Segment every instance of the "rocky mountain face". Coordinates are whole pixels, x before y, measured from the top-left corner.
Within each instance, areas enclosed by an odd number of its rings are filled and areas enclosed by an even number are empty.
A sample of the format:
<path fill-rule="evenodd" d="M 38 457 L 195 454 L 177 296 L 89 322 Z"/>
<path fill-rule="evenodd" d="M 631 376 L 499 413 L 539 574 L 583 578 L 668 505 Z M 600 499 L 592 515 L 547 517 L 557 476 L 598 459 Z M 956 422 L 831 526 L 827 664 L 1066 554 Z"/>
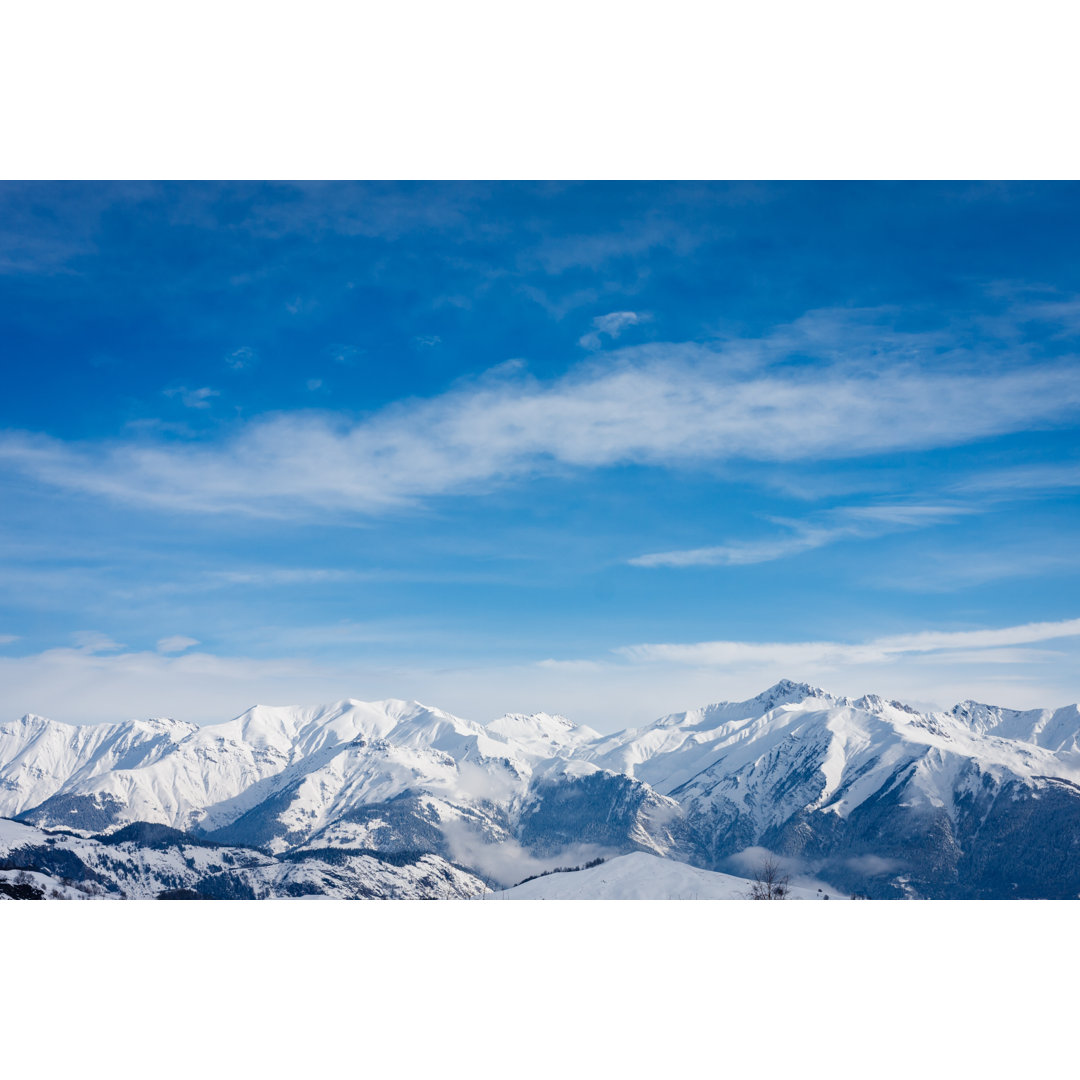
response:
<path fill-rule="evenodd" d="M 1021 712 L 966 701 L 947 713 L 926 713 L 872 696 L 851 700 L 785 680 L 749 701 L 716 704 L 659 719 L 646 727 L 604 736 L 559 716 L 511 714 L 481 725 L 414 702 L 345 702 L 311 708 L 254 708 L 228 723 L 200 728 L 164 719 L 78 727 L 31 717 L 0 727 L 0 815 L 35 829 L 59 851 L 80 844 L 140 846 L 132 828 L 165 827 L 175 843 L 248 861 L 218 870 L 259 896 L 300 881 L 334 895 L 416 894 L 466 895 L 508 886 L 543 870 L 637 851 L 715 871 L 728 869 L 747 848 L 766 848 L 841 891 L 875 897 L 1076 897 L 1080 892 L 1080 713 L 1076 707 Z M 400 870 L 424 861 L 432 883 L 405 885 Z M 16 871 L 10 845 L 0 867 Z M 390 875 L 376 888 L 376 871 Z"/>

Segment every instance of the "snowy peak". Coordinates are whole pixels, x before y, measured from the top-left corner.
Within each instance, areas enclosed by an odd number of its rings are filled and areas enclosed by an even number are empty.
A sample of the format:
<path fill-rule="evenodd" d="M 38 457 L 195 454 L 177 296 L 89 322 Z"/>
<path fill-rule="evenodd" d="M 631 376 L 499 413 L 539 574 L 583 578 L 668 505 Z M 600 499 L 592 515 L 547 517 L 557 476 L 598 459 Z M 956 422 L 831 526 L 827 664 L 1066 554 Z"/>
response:
<path fill-rule="evenodd" d="M 718 702 L 683 713 L 661 718 L 654 726 L 693 726 L 702 730 L 726 726 L 736 722 L 759 719 L 777 710 L 790 709 L 819 711 L 844 702 L 822 690 L 805 683 L 799 683 L 784 679 L 759 694 L 747 700 L 735 702 Z"/>
<path fill-rule="evenodd" d="M 758 695 L 742 701 L 721 701 L 664 717 L 649 726 L 682 726 L 688 723 L 701 727 L 715 726 L 728 723 L 735 719 L 745 719 L 761 717 L 775 709 L 788 705 L 818 708 L 841 700 L 809 684 L 783 679 Z"/>
<path fill-rule="evenodd" d="M 810 699 L 817 701 L 831 701 L 836 700 L 821 689 L 808 684 L 782 679 L 767 690 L 741 705 L 760 705 L 761 712 L 766 712 L 783 704 L 800 704 Z"/>
<path fill-rule="evenodd" d="M 867 712 L 878 714 L 890 714 L 898 712 L 912 716 L 922 715 L 916 709 L 896 700 L 887 700 L 875 694 L 867 694 L 855 700 L 841 699 L 844 703 Z"/>
<path fill-rule="evenodd" d="M 568 756 L 574 749 L 600 738 L 599 734 L 590 727 L 576 724 L 565 717 L 542 712 L 533 714 L 509 713 L 486 724 L 486 731 L 524 750 L 531 756 L 542 759 Z"/>
<path fill-rule="evenodd" d="M 968 700 L 955 705 L 950 714 L 974 733 L 1030 743 L 1054 751 L 1080 752 L 1080 706 L 1075 704 L 1056 709 L 1015 710 Z"/>
<path fill-rule="evenodd" d="M 457 744 L 464 738 L 475 738 L 484 732 L 481 726 L 420 702 L 394 699 L 371 702 L 348 699 L 336 703 L 309 707 L 257 705 L 226 724 L 207 726 L 201 730 L 217 739 L 284 754 L 295 760 L 329 748 L 354 742 L 387 739 L 403 745 L 438 747 L 444 743 Z"/>
<path fill-rule="evenodd" d="M 590 759 L 602 767 L 642 779 L 662 793 L 668 794 L 719 759 L 729 743 L 748 744 L 757 742 L 764 727 L 785 727 L 797 718 L 820 714 L 823 723 L 826 711 L 839 704 L 839 700 L 808 684 L 782 680 L 764 692 L 748 700 L 736 702 L 721 702 L 664 717 L 643 728 L 630 730 L 599 740 L 586 752 Z"/>

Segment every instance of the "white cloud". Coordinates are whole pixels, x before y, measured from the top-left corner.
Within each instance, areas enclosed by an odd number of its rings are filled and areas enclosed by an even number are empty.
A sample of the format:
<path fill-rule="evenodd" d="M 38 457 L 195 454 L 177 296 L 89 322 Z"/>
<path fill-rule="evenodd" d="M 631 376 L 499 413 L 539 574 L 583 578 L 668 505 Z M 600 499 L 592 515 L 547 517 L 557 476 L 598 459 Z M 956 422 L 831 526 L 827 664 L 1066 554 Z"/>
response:
<path fill-rule="evenodd" d="M 617 339 L 626 327 L 635 325 L 648 320 L 648 316 L 632 311 L 616 311 L 597 317 L 592 320 L 593 331 L 585 335 L 579 340 L 579 344 L 590 349 L 598 349 L 602 344 L 601 335 L 606 335 L 612 340 Z"/>
<path fill-rule="evenodd" d="M 243 370 L 254 366 L 257 359 L 257 355 L 254 349 L 245 345 L 237 348 L 225 356 L 225 362 L 228 367 L 235 371 Z"/>
<path fill-rule="evenodd" d="M 466 822 L 451 819 L 441 822 L 441 828 L 449 846 L 451 857 L 456 861 L 476 868 L 505 887 L 512 886 L 527 878 L 566 866 L 581 866 L 595 858 L 612 857 L 616 852 L 596 845 L 586 844 L 569 845 L 548 856 L 540 857 L 528 851 L 510 837 L 494 844 L 490 839 Z"/>
<path fill-rule="evenodd" d="M 234 571 L 211 571 L 206 575 L 211 581 L 223 584 L 248 585 L 286 585 L 332 583 L 348 581 L 370 580 L 373 574 L 348 570 L 312 568 L 262 568 L 258 569 Z"/>
<path fill-rule="evenodd" d="M 688 253 L 703 241 L 704 233 L 699 229 L 690 229 L 676 222 L 660 219 L 648 219 L 629 223 L 615 232 L 571 235 L 553 235 L 544 239 L 529 256 L 537 261 L 547 273 L 556 275 L 578 266 L 597 270 L 612 260 L 641 255 L 655 248 L 664 248 L 680 253 Z"/>
<path fill-rule="evenodd" d="M 739 542 L 702 548 L 650 553 L 627 560 L 630 565 L 649 568 L 663 566 L 677 568 L 695 566 L 724 566 L 747 565 L 776 560 L 805 552 L 854 535 L 850 527 L 830 528 L 816 528 L 804 526 L 794 535 L 770 540 Z"/>
<path fill-rule="evenodd" d="M 1029 542 L 1024 544 L 997 542 L 989 551 L 948 549 L 936 551 L 921 551 L 905 560 L 901 567 L 894 566 L 888 573 L 869 577 L 874 587 L 928 593 L 947 593 L 999 580 L 1054 574 L 1073 574 L 1080 565 L 1080 552 L 1067 535 L 1051 536 L 1045 538 L 1046 549 L 1040 550 Z M 1040 536 L 1039 545 L 1045 542 Z"/>
<path fill-rule="evenodd" d="M 120 643 L 116 642 L 107 635 L 97 631 L 76 631 L 71 636 L 79 653 L 89 656 L 101 653 L 115 652 L 125 647 Z"/>
<path fill-rule="evenodd" d="M 18 635 L 4 634 L 0 634 L 0 645 L 10 644 L 20 639 Z"/>
<path fill-rule="evenodd" d="M 353 367 L 363 358 L 364 350 L 357 346 L 345 343 L 333 343 L 326 352 L 332 361 L 346 367 Z"/>
<path fill-rule="evenodd" d="M 643 322 L 643 316 L 633 311 L 618 311 L 594 318 L 593 325 L 599 331 L 608 335 L 613 338 L 617 338 L 623 328 Z"/>
<path fill-rule="evenodd" d="M 893 334 L 846 313 L 803 320 L 763 339 L 726 342 L 723 346 L 653 345 L 622 351 L 547 382 L 525 375 L 463 385 L 430 399 L 399 402 L 363 419 L 312 411 L 277 414 L 249 422 L 219 443 L 163 443 L 144 432 L 138 441 L 68 444 L 41 434 L 10 433 L 0 438 L 0 461 L 58 487 L 177 510 L 239 512 L 285 517 L 315 510 L 377 513 L 437 495 L 478 493 L 543 472 L 634 464 L 692 468 L 740 459 L 770 462 L 840 459 L 953 445 L 1066 420 L 1080 407 L 1080 384 L 1072 361 L 1001 368 L 972 355 L 950 367 L 938 356 L 931 367 L 915 363 L 920 348 L 939 347 L 941 341 Z M 791 349 L 814 350 L 828 362 L 818 367 L 782 363 Z"/>
<path fill-rule="evenodd" d="M 746 699 L 787 676 L 855 697 L 869 691 L 924 707 L 948 707 L 965 697 L 1020 708 L 1058 706 L 1080 700 L 1080 619 L 994 630 L 928 633 L 877 638 L 859 646 L 827 642 L 779 643 L 707 643 L 703 646 L 637 646 L 606 660 L 564 661 L 478 666 L 418 666 L 414 659 L 376 664 L 365 660 L 364 636 L 346 631 L 342 639 L 354 643 L 353 660 L 339 648 L 327 649 L 327 633 L 289 634 L 266 645 L 279 650 L 267 656 L 217 656 L 190 650 L 178 655 L 125 651 L 101 635 L 83 635 L 81 648 L 56 648 L 25 656 L 0 656 L 0 721 L 31 711 L 69 722 L 92 722 L 142 716 L 169 716 L 200 723 L 224 722 L 254 704 L 316 704 L 349 698 L 377 700 L 393 697 L 415 699 L 481 722 L 508 711 L 558 713 L 606 732 L 643 724 L 663 715 L 717 701 Z M 286 649 L 309 647 L 318 660 L 289 655 Z M 403 655 L 413 656 L 414 634 L 401 637 Z M 1023 647 L 1027 644 L 1055 640 L 1054 652 Z M 366 639 L 386 645 L 387 634 L 373 631 Z"/>
<path fill-rule="evenodd" d="M 714 666 L 779 664 L 832 666 L 888 662 L 909 654 L 926 654 L 948 649 L 956 659 L 960 652 L 1019 645 L 1080 636 L 1080 618 L 1058 622 L 1036 623 L 994 630 L 952 631 L 926 631 L 912 634 L 881 637 L 859 644 L 824 641 L 762 643 L 735 641 L 715 641 L 684 644 L 643 644 L 620 647 L 614 652 L 632 661 L 657 662 L 703 666 Z M 1008 654 L 999 652 L 994 659 L 999 663 Z M 1031 660 L 1031 656 L 1022 654 L 1018 661 Z"/>
<path fill-rule="evenodd" d="M 574 660 L 561 660 L 551 658 L 538 661 L 536 666 L 557 672 L 594 672 L 603 670 L 603 665 L 598 661 L 582 659 Z"/>
<path fill-rule="evenodd" d="M 762 540 L 738 541 L 716 546 L 645 554 L 628 560 L 629 564 L 642 567 L 736 566 L 762 563 L 800 554 L 843 540 L 876 538 L 905 528 L 925 527 L 950 521 L 959 516 L 978 512 L 969 506 L 889 505 L 839 508 L 829 515 L 835 524 L 818 524 L 810 522 L 774 519 L 792 530 L 791 535 Z"/>
<path fill-rule="evenodd" d="M 894 873 L 905 865 L 900 860 L 878 856 L 873 854 L 867 854 L 849 858 L 845 861 L 847 866 L 857 873 L 868 877 L 877 875 Z"/>
<path fill-rule="evenodd" d="M 1080 463 L 1067 463 L 1021 466 L 975 475 L 956 485 L 954 491 L 997 493 L 1014 498 L 1030 493 L 1042 495 L 1049 491 L 1080 487 Z"/>
<path fill-rule="evenodd" d="M 208 387 L 204 387 L 196 389 L 189 389 L 185 387 L 169 388 L 164 391 L 165 395 L 171 397 L 179 396 L 183 404 L 188 408 L 205 409 L 210 407 L 210 399 L 220 396 L 220 392 Z"/>
<path fill-rule="evenodd" d="M 196 639 L 181 635 L 173 635 L 158 640 L 157 645 L 158 652 L 164 654 L 171 654 L 183 652 L 201 643 Z"/>
<path fill-rule="evenodd" d="M 1056 336 L 1063 337 L 1080 334 L 1080 300 L 1074 297 L 1064 300 L 1058 299 L 1017 303 L 1010 311 L 1014 318 L 1022 321 L 1031 320 L 1049 323 L 1057 327 Z"/>
<path fill-rule="evenodd" d="M 295 703 L 347 697 L 340 682 L 327 669 L 293 659 L 222 658 L 194 651 L 171 657 L 154 652 L 102 652 L 98 647 L 50 649 L 25 657 L 0 657 L 0 714 L 5 720 L 29 711 L 72 723 L 114 721 L 132 717 L 167 716 L 199 722 L 214 722 L 229 719 L 254 703 Z"/>

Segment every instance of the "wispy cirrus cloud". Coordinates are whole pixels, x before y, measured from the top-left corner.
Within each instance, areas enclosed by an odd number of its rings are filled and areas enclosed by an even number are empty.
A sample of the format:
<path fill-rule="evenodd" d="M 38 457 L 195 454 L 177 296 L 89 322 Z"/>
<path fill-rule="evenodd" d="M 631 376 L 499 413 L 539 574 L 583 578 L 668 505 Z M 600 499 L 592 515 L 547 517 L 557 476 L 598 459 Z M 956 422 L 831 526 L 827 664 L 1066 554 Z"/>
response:
<path fill-rule="evenodd" d="M 212 399 L 219 396 L 221 392 L 208 387 L 190 389 L 186 387 L 167 388 L 163 393 L 169 397 L 178 397 L 186 408 L 205 409 L 210 408 Z"/>
<path fill-rule="evenodd" d="M 1080 487 L 1080 462 L 1063 462 L 1050 464 L 1036 464 L 989 471 L 968 477 L 954 485 L 954 491 L 999 494 L 1014 498 L 1030 494 L 1042 494 L 1048 491 L 1073 489 Z"/>
<path fill-rule="evenodd" d="M 242 345 L 228 353 L 225 358 L 225 363 L 228 368 L 234 371 L 240 371 L 249 369 L 255 365 L 258 359 L 256 351 L 250 346 Z"/>
<path fill-rule="evenodd" d="M 1048 537 L 1044 549 L 1028 543 L 995 543 L 990 550 L 969 550 L 959 551 L 948 548 L 920 552 L 898 573 L 895 567 L 887 574 L 878 579 L 871 578 L 869 583 L 874 587 L 919 592 L 924 594 L 947 593 L 1002 580 L 1049 575 L 1074 575 L 1080 568 L 1080 551 L 1067 535 Z"/>
<path fill-rule="evenodd" d="M 157 652 L 164 654 L 175 654 L 187 651 L 200 643 L 198 639 L 182 635 L 173 635 L 157 640 Z"/>
<path fill-rule="evenodd" d="M 700 245 L 704 238 L 701 231 L 688 228 L 672 220 L 653 217 L 647 220 L 634 223 L 626 223 L 617 232 L 589 233 L 545 237 L 522 257 L 526 263 L 536 262 L 547 274 L 558 275 L 572 269 L 581 268 L 596 270 L 616 260 L 640 257 L 656 249 L 665 249 L 677 254 L 687 254 Z"/>
<path fill-rule="evenodd" d="M 213 584 L 230 585 L 306 585 L 364 580 L 370 578 L 371 574 L 352 570 L 331 569 L 310 567 L 292 568 L 269 567 L 247 570 L 214 571 L 207 573 L 206 579 Z"/>
<path fill-rule="evenodd" d="M 951 521 L 961 516 L 978 512 L 975 508 L 956 505 L 923 505 L 898 504 L 839 508 L 827 514 L 827 523 L 773 519 L 775 523 L 789 529 L 789 534 L 760 540 L 740 541 L 701 548 L 650 553 L 627 560 L 630 565 L 645 567 L 740 566 L 773 561 L 817 549 L 844 540 L 877 538 L 890 533 L 910 528 L 922 528 Z"/>
<path fill-rule="evenodd" d="M 539 474 L 632 464 L 695 469 L 733 461 L 783 462 L 836 460 L 948 446 L 1067 421 L 1080 413 L 1080 387 L 1073 360 L 1041 362 L 970 350 L 943 362 L 940 335 L 891 334 L 880 325 L 881 314 L 825 313 L 759 338 L 712 344 L 658 344 L 623 350 L 546 381 L 519 372 L 515 377 L 464 384 L 428 399 L 398 402 L 364 418 L 310 411 L 268 415 L 235 427 L 222 441 L 155 443 L 151 433 L 124 441 L 68 443 L 40 434 L 9 432 L 0 438 L 0 462 L 51 486 L 184 512 L 236 512 L 270 516 L 320 510 L 374 515 L 440 495 L 476 494 Z M 787 362 L 792 349 L 824 358 L 816 365 Z M 189 403 L 202 408 L 212 392 L 203 387 Z M 921 363 L 919 348 L 933 355 Z"/>

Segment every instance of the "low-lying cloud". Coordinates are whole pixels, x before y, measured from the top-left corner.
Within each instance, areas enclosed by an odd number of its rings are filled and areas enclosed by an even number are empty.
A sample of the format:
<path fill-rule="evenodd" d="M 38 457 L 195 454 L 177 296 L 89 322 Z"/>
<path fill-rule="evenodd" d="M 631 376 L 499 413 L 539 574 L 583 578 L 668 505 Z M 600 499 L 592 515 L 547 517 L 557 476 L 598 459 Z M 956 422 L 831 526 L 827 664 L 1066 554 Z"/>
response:
<path fill-rule="evenodd" d="M 480 833 L 464 821 L 442 821 L 441 826 L 452 859 L 475 868 L 502 887 L 510 887 L 528 878 L 562 868 L 577 868 L 597 858 L 608 858 L 618 853 L 613 850 L 590 844 L 576 844 L 565 847 L 555 855 L 539 856 L 529 851 L 511 837 L 493 843 L 490 837 Z"/>
<path fill-rule="evenodd" d="M 131 649 L 91 630 L 75 635 L 77 644 L 29 654 L 10 642 L 0 656 L 0 724 L 30 711 L 68 722 L 113 721 L 130 717 L 167 716 L 198 723 L 224 722 L 256 703 L 310 705 L 345 699 L 412 698 L 480 722 L 507 712 L 556 712 L 606 733 L 644 724 L 664 715 L 714 702 L 745 700 L 784 677 L 814 683 L 835 694 L 857 697 L 869 691 L 925 708 L 945 708 L 969 698 L 1015 708 L 1056 707 L 1080 700 L 1080 623 L 1079 619 L 1007 628 L 897 635 L 855 644 L 828 642 L 730 642 L 624 648 L 604 658 L 450 665 L 443 659 L 426 665 L 411 654 L 413 634 L 403 636 L 397 656 L 382 662 L 366 656 L 366 640 L 388 641 L 386 628 L 358 626 L 343 636 L 341 626 L 297 628 L 264 645 L 260 656 L 214 655 L 194 647 L 175 653 Z"/>

